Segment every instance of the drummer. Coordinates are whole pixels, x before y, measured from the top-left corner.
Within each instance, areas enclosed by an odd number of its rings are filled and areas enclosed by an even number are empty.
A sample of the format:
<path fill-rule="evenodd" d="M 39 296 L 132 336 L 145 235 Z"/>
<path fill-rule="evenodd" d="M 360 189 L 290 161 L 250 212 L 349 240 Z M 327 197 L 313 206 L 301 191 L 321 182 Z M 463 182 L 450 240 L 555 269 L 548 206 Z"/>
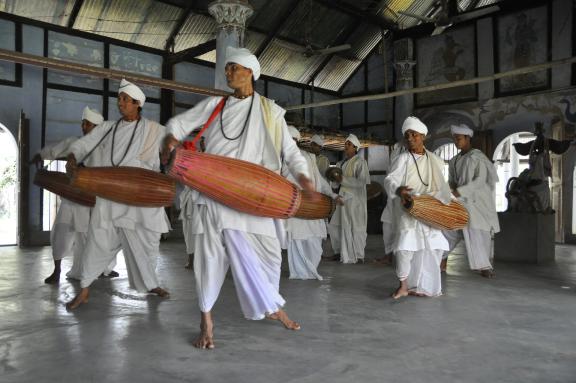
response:
<path fill-rule="evenodd" d="M 97 197 L 92 213 L 81 280 L 81 291 L 66 306 L 71 310 L 89 301 L 89 287 L 121 248 L 125 258 L 130 287 L 142 292 L 149 292 L 162 297 L 169 297 L 168 292 L 160 287 L 156 274 L 156 263 L 159 252 L 160 235 L 171 228 L 163 207 L 144 207 L 132 206 Z M 81 163 L 94 148 L 101 147 L 102 155 L 99 163 L 93 165 L 106 167 L 129 166 L 157 171 L 161 170 L 159 156 L 162 138 L 165 134 L 165 127 L 155 122 L 142 117 L 141 112 L 145 104 L 146 96 L 139 87 L 123 79 L 119 86 L 117 103 L 121 118 L 117 121 L 104 121 L 89 134 L 78 140 L 71 146 L 68 158 L 67 171 L 73 172 L 77 162 Z"/>
<path fill-rule="evenodd" d="M 339 194 L 344 202 L 344 205 L 337 206 L 328 226 L 332 247 L 335 254 L 334 259 L 343 263 L 352 263 L 363 262 L 367 235 L 367 200 L 366 185 L 370 183 L 369 169 L 366 160 L 357 154 L 361 146 L 360 142 L 354 134 L 350 134 L 346 139 L 344 147 L 345 159 L 337 163 L 337 167 L 341 168 L 342 172 L 335 173 L 335 185 L 339 190 Z"/>
<path fill-rule="evenodd" d="M 443 161 L 425 148 L 424 141 L 428 131 L 427 127 L 417 117 L 409 117 L 403 122 L 402 131 L 408 151 L 399 154 L 391 166 L 390 171 L 384 182 L 384 187 L 389 197 L 388 203 L 392 205 L 395 230 L 392 245 L 392 249 L 396 258 L 396 272 L 400 283 L 398 289 L 391 295 L 395 300 L 408 295 L 427 296 L 437 296 L 442 294 L 440 264 L 443 252 L 448 249 L 448 243 L 441 230 L 433 228 L 415 219 L 403 209 L 402 204 L 411 200 L 413 195 L 425 194 L 433 196 L 445 204 L 449 203 L 451 199 L 450 189 L 442 174 Z"/>
<path fill-rule="evenodd" d="M 232 269 L 236 289 L 243 313 L 247 319 L 258 320 L 266 318 L 280 321 L 288 330 L 300 330 L 300 325 L 290 319 L 283 309 L 285 300 L 279 293 L 281 250 L 277 230 L 283 226 L 275 224 L 274 219 L 254 216 L 233 210 L 202 194 L 195 192 L 193 198 L 193 215 L 197 220 L 193 227 L 196 232 L 194 267 L 196 286 L 201 314 L 200 333 L 194 344 L 195 348 L 214 349 L 212 310 L 224 281 L 228 268 Z M 311 191 L 315 189 L 309 178 L 307 163 L 291 138 L 284 117 L 285 111 L 270 100 L 259 95 L 254 89 L 253 85 L 260 75 L 260 65 L 256 57 L 247 49 L 227 47 L 225 73 L 228 85 L 235 92 L 229 97 L 208 97 L 193 108 L 169 121 L 163 154 L 165 161 L 169 152 L 193 130 L 204 125 L 213 114 L 214 121 L 203 134 L 206 139 L 206 153 L 219 155 L 252 162 L 279 173 L 283 159 L 292 174 L 303 189 Z"/>
<path fill-rule="evenodd" d="M 83 254 L 87 238 L 90 216 L 90 208 L 62 198 L 51 231 L 51 241 L 54 264 L 54 272 L 43 281 L 48 284 L 59 284 L 61 269 L 61 262 L 64 257 L 74 255 L 72 268 L 66 275 L 69 279 L 79 280 L 82 267 Z M 70 145 L 78 139 L 77 137 L 69 137 L 56 144 L 44 147 L 40 152 L 34 156 L 32 162 L 40 163 L 44 160 L 54 160 L 65 157 L 69 151 Z M 103 116 L 97 111 L 86 106 L 83 111 L 81 125 L 83 135 L 90 133 L 95 127 L 103 122 Z M 115 256 L 100 276 L 113 278 L 119 276 L 113 269 L 116 264 Z M 94 152 L 85 161 L 86 166 L 94 166 L 98 159 L 98 152 Z"/>
<path fill-rule="evenodd" d="M 453 193 L 465 206 L 469 214 L 470 220 L 468 226 L 462 230 L 454 231 L 445 231 L 444 234 L 449 242 L 451 251 L 463 238 L 469 263 L 470 269 L 479 271 L 483 277 L 489 278 L 493 277 L 493 268 L 490 260 L 493 251 L 492 240 L 492 235 L 500 230 L 495 201 L 495 185 L 498 180 L 498 176 L 493 163 L 480 150 L 472 148 L 471 141 L 474 132 L 465 124 L 451 126 L 451 131 L 456 147 L 461 151 L 449 163 L 449 183 Z M 450 251 L 446 251 L 442 263 L 444 270 Z"/>
<path fill-rule="evenodd" d="M 326 171 L 330 165 L 329 159 L 324 155 L 320 153 L 324 145 L 324 140 L 322 136 L 315 134 L 311 139 L 310 145 L 310 149 L 312 153 L 316 156 L 316 163 L 320 173 L 322 177 L 326 178 Z"/>

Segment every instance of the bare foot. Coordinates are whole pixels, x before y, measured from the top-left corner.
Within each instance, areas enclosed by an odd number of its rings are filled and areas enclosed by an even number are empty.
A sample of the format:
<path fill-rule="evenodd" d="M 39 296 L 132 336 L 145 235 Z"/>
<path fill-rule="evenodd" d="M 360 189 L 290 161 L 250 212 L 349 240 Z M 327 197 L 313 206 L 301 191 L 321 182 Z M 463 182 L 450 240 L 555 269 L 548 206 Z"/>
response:
<path fill-rule="evenodd" d="M 274 313 L 266 316 L 267 319 L 280 321 L 284 326 L 287 329 L 297 331 L 301 329 L 301 325 L 294 321 L 293 321 L 289 318 L 287 314 L 284 310 L 281 309 Z"/>
<path fill-rule="evenodd" d="M 441 272 L 446 272 L 447 268 L 447 258 L 443 258 L 441 262 L 440 267 Z"/>
<path fill-rule="evenodd" d="M 100 278 L 114 278 L 119 277 L 119 273 L 113 270 L 106 274 L 102 273 L 99 277 Z"/>
<path fill-rule="evenodd" d="M 409 290 L 408 295 L 413 296 L 421 297 L 425 297 L 428 295 L 421 293 L 419 293 L 415 291 L 410 291 Z"/>
<path fill-rule="evenodd" d="M 48 277 L 44 280 L 44 283 L 49 284 L 58 284 L 60 280 L 60 270 L 54 270 L 54 272 Z"/>
<path fill-rule="evenodd" d="M 487 269 L 485 270 L 481 270 L 480 272 L 481 276 L 489 279 L 494 278 L 495 275 L 493 270 Z"/>
<path fill-rule="evenodd" d="M 185 265 L 184 268 L 187 269 L 193 269 L 194 258 L 194 254 L 189 254 L 188 257 L 188 261 Z"/>
<path fill-rule="evenodd" d="M 162 298 L 169 298 L 170 296 L 169 292 L 159 287 L 157 287 L 153 289 L 149 291 L 149 292 L 157 295 Z"/>
<path fill-rule="evenodd" d="M 409 295 L 409 293 L 407 289 L 405 287 L 401 286 L 391 295 L 393 299 L 397 300 L 403 297 L 405 297 Z"/>
<path fill-rule="evenodd" d="M 89 293 L 89 289 L 87 288 L 82 288 L 80 292 L 76 295 L 74 299 L 66 304 L 66 309 L 71 311 L 75 309 L 81 305 L 88 302 Z"/>
<path fill-rule="evenodd" d="M 213 339 L 213 323 L 211 313 L 202 313 L 202 316 L 200 328 L 200 333 L 193 343 L 194 347 L 202 349 L 214 349 L 215 347 Z"/>

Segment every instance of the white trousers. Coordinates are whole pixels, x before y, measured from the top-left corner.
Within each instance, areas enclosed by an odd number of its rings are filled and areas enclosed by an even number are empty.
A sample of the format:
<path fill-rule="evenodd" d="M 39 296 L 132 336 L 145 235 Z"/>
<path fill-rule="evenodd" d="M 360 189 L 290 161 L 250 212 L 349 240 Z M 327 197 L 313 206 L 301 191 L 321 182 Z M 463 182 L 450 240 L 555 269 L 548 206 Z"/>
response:
<path fill-rule="evenodd" d="M 350 228 L 344 228 L 339 225 L 329 224 L 328 229 L 333 250 L 335 254 L 341 253 L 341 263 L 355 263 L 359 260 L 364 260 L 364 254 L 366 243 L 367 235 L 366 231 L 355 231 Z"/>
<path fill-rule="evenodd" d="M 395 252 L 396 262 L 396 270 L 397 276 L 400 281 L 407 281 L 409 291 L 428 296 L 438 296 L 442 294 L 440 265 L 442 258 L 443 250 L 428 250 L 424 249 L 417 251 L 410 251 L 400 250 Z"/>
<path fill-rule="evenodd" d="M 159 242 L 161 234 L 153 231 L 142 229 L 134 230 L 116 227 L 109 229 L 98 228 L 91 226 L 88 234 L 88 238 L 82 270 L 81 287 L 89 287 L 94 280 L 105 270 L 107 266 L 121 249 L 125 258 L 130 287 L 141 292 L 147 292 L 159 286 L 156 274 L 156 265 L 159 252 Z"/>
<path fill-rule="evenodd" d="M 185 242 L 187 254 L 194 254 L 195 248 L 196 234 L 192 234 L 192 219 L 189 219 L 186 218 L 182 219 L 183 230 L 183 234 Z"/>
<path fill-rule="evenodd" d="M 291 239 L 291 233 L 288 233 L 288 259 L 290 274 L 290 279 L 314 279 L 323 280 L 322 276 L 317 272 L 317 268 L 321 260 L 323 250 L 322 247 L 322 237 L 314 237 L 301 240 Z"/>
<path fill-rule="evenodd" d="M 73 264 L 71 269 L 66 275 L 71 278 L 77 279 L 81 279 L 81 272 L 84 259 L 84 253 L 86 246 L 88 234 L 86 233 L 74 231 L 74 227 L 72 225 L 65 223 L 55 223 L 51 232 L 52 255 L 54 260 L 61 260 L 66 257 L 73 256 Z M 116 265 L 116 255 L 114 257 L 103 272 L 106 276 L 113 270 Z"/>
<path fill-rule="evenodd" d="M 194 261 L 194 270 L 200 311 L 210 313 L 218 297 L 228 269 L 231 268 L 238 299 L 245 318 L 255 320 L 263 319 L 265 315 L 276 312 L 284 306 L 285 301 L 279 293 L 280 270 L 282 261 L 280 244 L 277 238 L 227 229 L 218 232 L 214 225 L 208 223 L 206 208 L 199 211 L 203 221 L 204 234 L 197 234 Z"/>
<path fill-rule="evenodd" d="M 490 260 L 492 258 L 493 250 L 492 236 L 490 232 L 483 230 L 464 228 L 463 230 L 451 231 L 444 231 L 443 233 L 449 243 L 450 249 L 444 253 L 443 258 L 448 258 L 449 253 L 454 250 L 458 243 L 463 239 L 465 244 L 466 251 L 469 264 L 471 270 L 490 270 L 493 268 Z"/>

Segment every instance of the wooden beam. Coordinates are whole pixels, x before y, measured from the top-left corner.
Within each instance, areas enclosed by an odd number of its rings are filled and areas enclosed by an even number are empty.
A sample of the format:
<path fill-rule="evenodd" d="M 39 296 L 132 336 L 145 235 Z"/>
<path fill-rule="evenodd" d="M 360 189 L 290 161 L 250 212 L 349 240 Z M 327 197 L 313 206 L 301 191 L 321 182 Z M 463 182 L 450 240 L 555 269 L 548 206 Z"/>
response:
<path fill-rule="evenodd" d="M 0 49 L 0 60 L 35 66 L 72 73 L 76 73 L 91 76 L 98 78 L 120 80 L 124 78 L 142 85 L 146 85 L 160 88 L 193 93 L 211 96 L 224 96 L 230 94 L 221 90 L 196 86 L 158 78 L 136 74 L 128 72 L 96 67 L 39 56 L 33 55 L 2 49 Z"/>
<path fill-rule="evenodd" d="M 294 110 L 321 107 L 349 103 L 386 99 L 410 94 L 426 92 L 452 88 L 460 86 L 476 84 L 481 82 L 492 81 L 499 79 L 538 71 L 548 69 L 554 67 L 576 63 L 576 57 L 557 60 L 546 63 L 533 65 L 491 75 L 433 85 L 416 88 L 406 89 L 398 91 L 373 95 L 350 97 L 337 100 L 333 100 L 285 107 L 285 110 Z"/>
<path fill-rule="evenodd" d="M 76 0 L 75 2 L 68 21 L 67 26 L 69 28 L 73 28 L 74 25 L 80 10 L 84 2 L 84 0 Z"/>
<path fill-rule="evenodd" d="M 191 59 L 209 52 L 216 49 L 216 39 L 213 39 L 198 45 L 173 54 L 168 55 L 166 59 L 170 64 L 174 64 Z"/>

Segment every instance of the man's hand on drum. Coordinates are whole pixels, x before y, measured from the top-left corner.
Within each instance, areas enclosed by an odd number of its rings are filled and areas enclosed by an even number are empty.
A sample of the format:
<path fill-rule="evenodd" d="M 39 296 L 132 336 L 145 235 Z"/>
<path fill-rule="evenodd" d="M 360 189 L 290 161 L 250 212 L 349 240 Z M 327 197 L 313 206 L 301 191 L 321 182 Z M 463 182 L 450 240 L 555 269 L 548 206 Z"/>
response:
<path fill-rule="evenodd" d="M 338 196 L 334 198 L 335 203 L 338 205 L 343 206 L 345 204 L 343 198 L 340 196 Z"/>
<path fill-rule="evenodd" d="M 402 202 L 402 204 L 406 204 L 408 202 L 412 201 L 412 198 L 411 193 L 412 189 L 406 186 L 400 186 L 396 191 L 396 195 L 400 197 Z"/>
<path fill-rule="evenodd" d="M 461 196 L 457 189 L 452 189 L 452 194 L 457 198 L 459 198 Z"/>
<path fill-rule="evenodd" d="M 39 168 L 42 166 L 43 160 L 40 154 L 41 153 L 38 153 L 31 159 L 30 164 L 32 164 L 36 165 L 37 168 Z"/>
<path fill-rule="evenodd" d="M 165 138 L 163 144 L 161 152 L 161 162 L 163 165 L 167 165 L 169 161 L 171 152 L 175 147 L 179 145 L 180 142 L 171 134 L 168 134 Z"/>
<path fill-rule="evenodd" d="M 301 173 L 298 177 L 298 182 L 300 186 L 301 186 L 303 190 L 313 192 L 311 191 L 315 191 L 314 185 L 312 181 L 309 178 L 302 174 Z"/>

